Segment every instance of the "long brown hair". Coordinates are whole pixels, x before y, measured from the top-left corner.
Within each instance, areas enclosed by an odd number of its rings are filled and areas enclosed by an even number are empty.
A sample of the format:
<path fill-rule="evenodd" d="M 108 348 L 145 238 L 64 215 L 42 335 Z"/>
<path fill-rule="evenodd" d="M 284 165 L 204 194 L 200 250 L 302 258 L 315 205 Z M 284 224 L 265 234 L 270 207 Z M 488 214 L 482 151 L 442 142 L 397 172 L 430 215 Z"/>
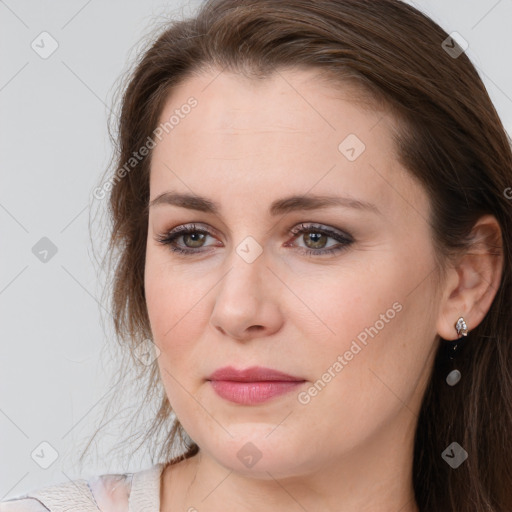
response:
<path fill-rule="evenodd" d="M 151 152 L 120 177 L 119 171 L 152 135 L 170 90 L 192 74 L 211 66 L 261 78 L 286 67 L 306 67 L 323 72 L 342 83 L 356 84 L 361 94 L 392 112 L 401 127 L 395 137 L 397 158 L 422 185 L 429 194 L 432 212 L 429 221 L 441 271 L 452 256 L 471 249 L 470 232 L 476 221 L 484 214 L 493 214 L 501 225 L 504 264 L 501 283 L 486 318 L 467 336 L 458 366 L 465 378 L 455 387 L 447 386 L 441 362 L 441 338 L 432 375 L 424 396 L 415 438 L 413 477 L 416 500 L 421 511 L 512 511 L 512 362 L 512 203 L 505 192 L 512 184 L 512 152 L 509 138 L 478 74 L 465 53 L 455 55 L 446 49 L 459 47 L 438 24 L 414 8 L 398 0 L 213 0 L 205 2 L 193 18 L 170 22 L 142 53 L 124 88 L 117 124 L 115 163 L 107 174 L 109 197 L 110 235 L 108 251 L 111 276 L 110 302 L 116 337 L 146 386 L 144 402 L 157 400 L 157 409 L 143 439 L 154 461 L 167 462 L 181 439 L 182 454 L 172 461 L 192 456 L 199 450 L 176 420 L 160 380 L 157 362 L 145 367 L 133 354 L 141 340 L 152 339 L 145 301 L 144 280 Z M 440 455 L 455 440 L 470 454 L 459 468 L 453 470 Z M 149 446 L 163 431 L 164 439 Z"/>

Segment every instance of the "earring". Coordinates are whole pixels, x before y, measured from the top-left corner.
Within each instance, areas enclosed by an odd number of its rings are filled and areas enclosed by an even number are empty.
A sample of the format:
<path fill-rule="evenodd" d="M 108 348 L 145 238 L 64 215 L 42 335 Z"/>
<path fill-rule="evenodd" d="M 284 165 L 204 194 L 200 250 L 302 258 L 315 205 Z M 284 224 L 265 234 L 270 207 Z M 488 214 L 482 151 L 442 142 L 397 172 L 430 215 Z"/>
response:
<path fill-rule="evenodd" d="M 448 358 L 452 363 L 452 365 L 459 348 L 460 338 L 467 336 L 468 332 L 468 328 L 466 323 L 463 317 L 460 317 L 457 321 L 455 325 L 459 339 L 447 342 L 447 354 Z M 457 369 L 452 369 L 446 378 L 447 385 L 454 386 L 459 382 L 461 378 L 461 372 Z"/>
<path fill-rule="evenodd" d="M 465 336 L 467 336 L 468 332 L 467 324 L 466 323 L 463 317 L 460 317 L 457 321 L 455 325 L 455 327 L 459 336 L 459 338 Z"/>

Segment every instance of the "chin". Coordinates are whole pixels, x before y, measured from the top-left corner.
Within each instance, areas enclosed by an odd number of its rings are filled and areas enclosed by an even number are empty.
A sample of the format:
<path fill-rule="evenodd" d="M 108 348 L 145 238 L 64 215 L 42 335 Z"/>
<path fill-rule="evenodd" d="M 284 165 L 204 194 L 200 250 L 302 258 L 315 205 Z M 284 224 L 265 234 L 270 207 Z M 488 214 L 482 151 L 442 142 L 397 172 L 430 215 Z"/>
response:
<path fill-rule="evenodd" d="M 230 428 L 233 437 L 214 446 L 204 446 L 210 457 L 227 469 L 241 475 L 264 480 L 269 480 L 276 478 L 292 477 L 306 472 L 312 462 L 311 458 L 317 459 L 319 454 L 311 453 L 309 457 L 304 451 L 302 443 L 291 443 L 289 437 L 279 437 L 275 431 L 268 437 L 264 437 L 272 430 L 266 425 L 259 428 L 253 424 L 245 429 L 239 429 L 239 435 L 235 435 Z"/>

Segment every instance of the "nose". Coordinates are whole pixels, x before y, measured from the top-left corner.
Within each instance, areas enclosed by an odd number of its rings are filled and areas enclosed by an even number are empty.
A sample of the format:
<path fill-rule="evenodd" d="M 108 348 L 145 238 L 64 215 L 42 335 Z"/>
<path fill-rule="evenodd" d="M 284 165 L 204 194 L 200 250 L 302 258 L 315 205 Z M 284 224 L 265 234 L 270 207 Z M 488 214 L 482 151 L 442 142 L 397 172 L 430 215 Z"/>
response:
<path fill-rule="evenodd" d="M 235 253 L 232 266 L 214 289 L 216 293 L 215 302 L 210 321 L 210 325 L 220 333 L 239 341 L 245 341 L 259 337 L 267 337 L 278 331 L 283 323 L 283 317 L 280 305 L 280 298 L 283 286 L 281 282 L 268 267 L 265 259 L 262 255 L 253 262 L 247 263 Z"/>

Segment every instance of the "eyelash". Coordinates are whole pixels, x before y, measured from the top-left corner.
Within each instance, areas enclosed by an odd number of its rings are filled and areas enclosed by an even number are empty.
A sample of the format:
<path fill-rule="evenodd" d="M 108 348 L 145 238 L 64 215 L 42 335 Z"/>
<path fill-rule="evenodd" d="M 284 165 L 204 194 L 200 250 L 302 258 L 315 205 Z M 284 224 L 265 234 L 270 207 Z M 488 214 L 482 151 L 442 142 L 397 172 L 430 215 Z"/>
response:
<path fill-rule="evenodd" d="M 329 255 L 342 252 L 348 248 L 354 241 L 350 235 L 344 235 L 326 228 L 313 224 L 300 224 L 289 231 L 289 235 L 294 236 L 294 240 L 304 233 L 320 233 L 334 239 L 342 244 L 328 249 L 321 249 L 317 250 L 299 247 L 301 253 L 314 257 Z M 169 232 L 157 236 L 156 241 L 163 245 L 168 245 L 171 251 L 177 253 L 186 255 L 197 254 L 205 250 L 185 249 L 174 245 L 175 240 L 185 235 L 196 233 L 212 236 L 210 232 L 204 229 L 197 228 L 195 224 L 180 226 Z"/>

